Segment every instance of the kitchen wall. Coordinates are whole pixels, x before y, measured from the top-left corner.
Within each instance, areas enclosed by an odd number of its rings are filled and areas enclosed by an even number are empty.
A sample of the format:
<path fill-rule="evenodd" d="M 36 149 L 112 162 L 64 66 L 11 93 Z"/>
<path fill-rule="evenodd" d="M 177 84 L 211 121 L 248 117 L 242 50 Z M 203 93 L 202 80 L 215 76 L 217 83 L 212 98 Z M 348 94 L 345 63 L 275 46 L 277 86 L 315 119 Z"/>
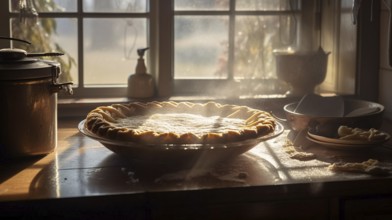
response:
<path fill-rule="evenodd" d="M 390 45 L 389 41 L 392 41 L 390 32 L 389 34 L 390 24 L 390 19 L 391 13 L 383 3 L 382 6 L 381 16 L 380 33 L 380 68 L 379 72 L 380 76 L 379 81 L 380 79 L 379 96 L 379 102 L 386 107 L 385 117 L 392 120 L 392 67 L 389 61 L 389 49 Z M 391 1 L 386 0 L 384 2 L 388 3 L 389 7 L 391 7 Z"/>

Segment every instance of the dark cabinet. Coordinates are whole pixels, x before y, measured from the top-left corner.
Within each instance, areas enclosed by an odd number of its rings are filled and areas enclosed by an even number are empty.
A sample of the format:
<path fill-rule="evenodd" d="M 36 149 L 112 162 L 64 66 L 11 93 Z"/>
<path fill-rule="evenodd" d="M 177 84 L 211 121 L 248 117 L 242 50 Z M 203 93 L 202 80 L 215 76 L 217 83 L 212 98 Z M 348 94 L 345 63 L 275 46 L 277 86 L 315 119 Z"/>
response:
<path fill-rule="evenodd" d="M 300 219 L 325 220 L 330 219 L 329 202 L 328 200 L 280 200 L 278 201 L 252 202 L 241 203 L 215 204 L 211 204 L 205 205 L 209 202 L 207 200 L 204 205 L 202 204 L 187 204 L 187 206 L 175 205 L 156 205 L 151 211 L 151 215 L 152 219 L 189 219 L 218 220 L 222 219 L 227 220 L 245 219 L 249 220 L 256 219 L 267 219 L 271 220 L 286 219 Z"/>
<path fill-rule="evenodd" d="M 342 201 L 342 219 L 353 220 L 388 220 L 392 219 L 392 196 L 387 197 L 375 197 L 355 199 L 350 199 Z"/>

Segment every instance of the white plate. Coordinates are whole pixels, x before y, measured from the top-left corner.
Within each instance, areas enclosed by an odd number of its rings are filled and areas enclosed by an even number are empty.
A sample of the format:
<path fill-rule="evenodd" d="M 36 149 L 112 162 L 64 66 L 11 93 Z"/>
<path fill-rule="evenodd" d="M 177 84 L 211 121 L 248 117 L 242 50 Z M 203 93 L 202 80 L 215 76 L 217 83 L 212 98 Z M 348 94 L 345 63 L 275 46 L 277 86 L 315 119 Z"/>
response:
<path fill-rule="evenodd" d="M 327 137 L 318 135 L 308 132 L 307 138 L 311 141 L 325 146 L 330 147 L 341 149 L 359 149 L 372 147 L 379 146 L 386 142 L 390 139 L 390 135 L 388 133 L 385 139 L 378 140 L 372 141 L 352 140 L 348 140 L 335 138 Z"/>

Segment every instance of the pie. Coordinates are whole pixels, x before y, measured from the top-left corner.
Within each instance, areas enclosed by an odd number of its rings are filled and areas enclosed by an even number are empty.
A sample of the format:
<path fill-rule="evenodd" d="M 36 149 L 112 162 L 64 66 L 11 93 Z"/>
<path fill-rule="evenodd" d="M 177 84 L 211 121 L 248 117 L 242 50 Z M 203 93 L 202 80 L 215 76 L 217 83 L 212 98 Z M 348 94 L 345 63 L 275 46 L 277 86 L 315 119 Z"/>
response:
<path fill-rule="evenodd" d="M 199 103 L 184 102 L 162 101 L 154 101 L 150 102 L 135 102 L 127 104 L 113 104 L 109 106 L 100 106 L 88 113 L 85 122 L 85 127 L 94 134 L 112 140 L 126 141 L 147 144 L 199 144 L 226 143 L 239 141 L 261 137 L 274 132 L 276 123 L 274 118 L 267 112 L 244 106 L 221 104 L 215 102 Z"/>

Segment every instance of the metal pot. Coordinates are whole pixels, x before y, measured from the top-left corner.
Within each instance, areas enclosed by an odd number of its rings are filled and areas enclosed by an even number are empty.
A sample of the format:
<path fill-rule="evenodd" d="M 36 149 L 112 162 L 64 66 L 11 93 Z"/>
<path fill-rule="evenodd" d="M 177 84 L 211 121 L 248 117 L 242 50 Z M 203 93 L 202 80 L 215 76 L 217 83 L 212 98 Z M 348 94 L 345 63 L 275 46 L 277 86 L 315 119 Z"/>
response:
<path fill-rule="evenodd" d="M 61 72 L 60 64 L 56 62 L 26 57 L 19 57 L 15 58 L 11 49 L 0 51 L 0 125 L 2 128 L 0 134 L 0 158 L 9 158 L 47 154 L 53 151 L 57 144 L 57 92 L 64 90 L 71 94 L 72 92 L 71 83 L 58 84 L 57 80 Z"/>

